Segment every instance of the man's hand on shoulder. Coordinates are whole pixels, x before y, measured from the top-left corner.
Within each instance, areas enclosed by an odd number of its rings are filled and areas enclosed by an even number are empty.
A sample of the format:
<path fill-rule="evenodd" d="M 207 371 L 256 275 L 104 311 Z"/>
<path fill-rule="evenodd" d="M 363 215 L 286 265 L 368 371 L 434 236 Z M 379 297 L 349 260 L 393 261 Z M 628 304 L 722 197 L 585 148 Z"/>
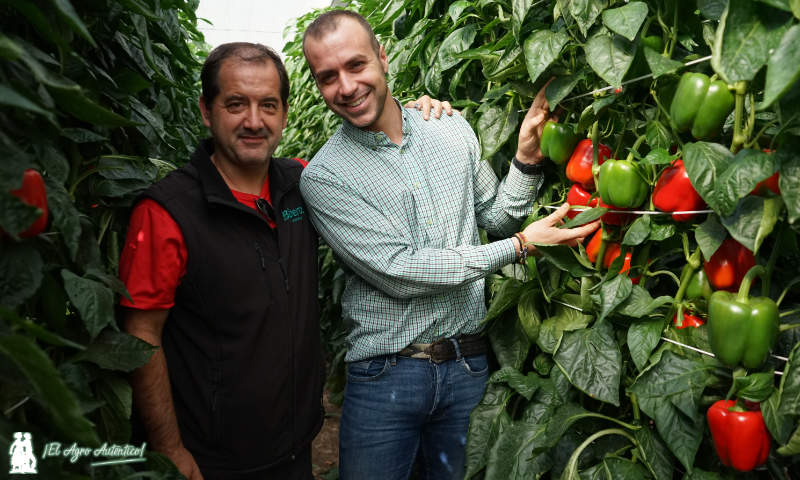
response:
<path fill-rule="evenodd" d="M 524 118 L 520 129 L 516 157 L 520 162 L 528 164 L 535 164 L 540 162 L 544 156 L 543 155 L 540 148 L 540 141 L 543 129 L 547 120 L 556 118 L 550 115 L 550 109 L 545 94 L 545 89 L 552 79 L 543 86 L 534 99 L 530 108 Z"/>
<path fill-rule="evenodd" d="M 424 120 L 429 120 L 431 108 L 433 110 L 434 118 L 439 119 L 443 111 L 449 116 L 452 116 L 453 112 L 458 113 L 458 111 L 453 109 L 448 101 L 440 101 L 436 99 L 433 99 L 427 95 L 423 95 L 423 96 L 414 101 L 410 101 L 404 105 L 407 108 L 414 108 L 421 111 Z"/>

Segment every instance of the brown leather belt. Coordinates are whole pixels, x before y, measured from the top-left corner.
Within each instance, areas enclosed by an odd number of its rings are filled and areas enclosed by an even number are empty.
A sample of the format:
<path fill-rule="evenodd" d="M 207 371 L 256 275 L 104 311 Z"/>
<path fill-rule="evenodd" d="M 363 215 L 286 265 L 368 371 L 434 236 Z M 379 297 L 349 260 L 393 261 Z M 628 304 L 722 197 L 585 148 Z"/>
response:
<path fill-rule="evenodd" d="M 462 357 L 467 357 L 487 353 L 489 349 L 488 342 L 484 336 L 480 335 L 461 335 L 457 337 L 444 338 L 430 344 L 414 343 L 401 350 L 397 355 L 414 358 L 427 359 L 435 363 L 440 363 Z M 456 343 L 458 347 L 456 350 Z"/>

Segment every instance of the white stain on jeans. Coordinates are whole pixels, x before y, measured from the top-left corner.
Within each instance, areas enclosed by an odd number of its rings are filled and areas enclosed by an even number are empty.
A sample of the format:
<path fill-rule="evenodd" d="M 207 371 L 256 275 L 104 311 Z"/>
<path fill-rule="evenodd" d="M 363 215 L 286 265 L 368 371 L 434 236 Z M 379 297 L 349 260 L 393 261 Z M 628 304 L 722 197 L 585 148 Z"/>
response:
<path fill-rule="evenodd" d="M 392 391 L 390 395 L 390 400 L 391 402 L 395 402 L 396 400 L 396 392 Z"/>
<path fill-rule="evenodd" d="M 439 456 L 440 460 L 445 467 L 447 468 L 448 472 L 452 473 L 453 469 L 451 465 L 449 464 L 448 460 L 447 455 L 445 452 L 441 452 Z"/>

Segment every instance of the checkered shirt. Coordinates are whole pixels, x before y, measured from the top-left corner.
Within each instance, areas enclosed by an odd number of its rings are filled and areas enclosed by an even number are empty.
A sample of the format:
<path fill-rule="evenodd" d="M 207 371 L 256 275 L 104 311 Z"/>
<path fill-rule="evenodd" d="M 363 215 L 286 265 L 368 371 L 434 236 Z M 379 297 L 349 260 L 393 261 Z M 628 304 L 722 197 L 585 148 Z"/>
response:
<path fill-rule="evenodd" d="M 429 343 L 444 337 L 479 332 L 485 314 L 484 277 L 515 260 L 515 249 L 510 238 L 481 245 L 478 226 L 499 238 L 510 237 L 529 213 L 543 178 L 540 174 L 526 175 L 513 166 L 501 183 L 488 163 L 481 160 L 481 147 L 469 124 L 459 115 L 424 121 L 420 112 L 403 108 L 403 144 L 394 145 L 384 133 L 361 130 L 346 121 L 313 158 L 302 175 L 300 187 L 317 230 L 349 271 L 342 299 L 343 316 L 349 328 L 347 361 L 358 361 L 378 355 L 396 353 L 411 343 Z"/>

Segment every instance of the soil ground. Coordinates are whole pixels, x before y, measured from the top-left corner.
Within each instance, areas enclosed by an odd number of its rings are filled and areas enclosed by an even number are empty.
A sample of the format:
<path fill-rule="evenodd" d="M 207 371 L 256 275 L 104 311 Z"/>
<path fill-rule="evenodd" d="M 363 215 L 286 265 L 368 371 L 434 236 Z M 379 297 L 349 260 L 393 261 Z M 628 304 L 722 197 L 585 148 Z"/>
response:
<path fill-rule="evenodd" d="M 337 470 L 338 462 L 338 443 L 339 421 L 341 412 L 341 408 L 329 402 L 329 393 L 325 391 L 323 399 L 326 416 L 323 427 L 315 439 L 312 444 L 312 469 L 315 479 L 320 480 L 332 478 L 338 478 L 338 475 L 330 475 L 331 472 Z"/>

